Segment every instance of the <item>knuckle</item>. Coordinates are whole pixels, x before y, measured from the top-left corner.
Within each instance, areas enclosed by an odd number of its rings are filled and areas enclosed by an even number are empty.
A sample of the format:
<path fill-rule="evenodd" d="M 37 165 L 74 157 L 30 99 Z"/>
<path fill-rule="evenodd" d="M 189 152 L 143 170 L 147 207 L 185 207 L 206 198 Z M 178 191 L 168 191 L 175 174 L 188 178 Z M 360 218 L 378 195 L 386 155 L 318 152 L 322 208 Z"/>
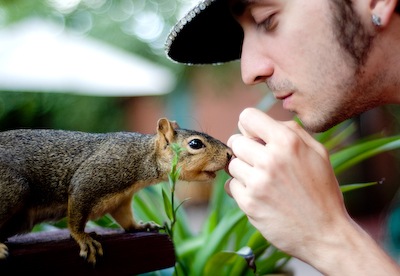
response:
<path fill-rule="evenodd" d="M 280 152 L 282 151 L 272 149 L 268 149 L 268 151 L 266 150 L 260 150 L 259 152 L 255 153 L 255 166 L 260 169 L 262 173 L 266 173 L 268 171 L 272 168 L 276 166 L 276 162 L 279 158 Z M 255 173 L 256 177 L 262 177 L 258 175 L 261 173 Z"/>
<path fill-rule="evenodd" d="M 252 174 L 251 178 L 248 180 L 248 184 L 247 185 L 250 192 L 254 195 L 256 195 L 263 192 L 267 187 L 268 179 L 270 179 L 270 177 L 268 177 L 269 169 L 259 168 L 261 169 L 255 169 Z"/>
<path fill-rule="evenodd" d="M 300 146 L 302 144 L 302 140 L 295 134 L 291 132 L 290 131 L 284 138 L 282 142 L 284 143 L 283 148 L 283 149 L 287 149 L 291 151 L 297 151 L 297 150 Z"/>

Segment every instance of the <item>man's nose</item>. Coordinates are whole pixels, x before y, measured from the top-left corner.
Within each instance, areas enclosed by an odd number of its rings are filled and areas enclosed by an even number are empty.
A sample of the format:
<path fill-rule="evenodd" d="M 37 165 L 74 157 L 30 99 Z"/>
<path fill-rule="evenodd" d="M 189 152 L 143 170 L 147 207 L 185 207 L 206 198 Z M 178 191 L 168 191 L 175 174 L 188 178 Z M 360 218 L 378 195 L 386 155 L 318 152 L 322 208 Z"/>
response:
<path fill-rule="evenodd" d="M 241 69 L 242 79 L 245 84 L 250 85 L 265 82 L 268 78 L 272 76 L 274 70 L 272 61 L 267 54 L 266 45 L 260 45 L 257 40 L 250 35 L 248 36 L 245 35 L 242 46 L 241 63 Z"/>

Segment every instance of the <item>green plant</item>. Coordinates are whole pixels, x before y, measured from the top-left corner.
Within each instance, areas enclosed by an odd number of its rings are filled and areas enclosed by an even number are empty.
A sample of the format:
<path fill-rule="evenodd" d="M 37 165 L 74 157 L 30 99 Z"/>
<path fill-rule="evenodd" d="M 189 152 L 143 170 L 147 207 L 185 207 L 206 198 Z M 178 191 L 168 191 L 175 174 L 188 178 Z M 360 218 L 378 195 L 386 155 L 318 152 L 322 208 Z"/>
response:
<path fill-rule="evenodd" d="M 170 222 L 164 220 L 164 229 L 173 240 L 174 238 L 174 227 L 177 220 L 177 212 L 184 202 L 180 202 L 178 206 L 176 206 L 175 190 L 179 177 L 181 168 L 177 167 L 181 151 L 186 150 L 177 144 L 172 144 L 171 146 L 174 153 L 174 157 L 171 166 L 171 170 L 168 176 L 169 182 L 169 186 L 168 187 L 164 185 L 162 190 L 162 194 L 165 212 Z"/>
<path fill-rule="evenodd" d="M 282 270 L 291 257 L 278 250 L 272 245 L 253 227 L 249 223 L 245 215 L 240 210 L 235 203 L 224 191 L 223 185 L 229 176 L 224 172 L 220 172 L 215 182 L 209 207 L 209 212 L 202 230 L 199 234 L 193 234 L 189 227 L 184 208 L 178 210 L 175 223 L 180 232 L 174 233 L 174 240 L 177 256 L 177 264 L 173 270 L 169 269 L 146 274 L 149 275 L 262 275 L 276 273 Z M 382 152 L 395 149 L 400 147 L 400 136 L 381 138 L 372 137 L 346 146 L 346 142 L 356 129 L 353 123 L 346 122 L 322 134 L 316 135 L 316 139 L 323 143 L 332 152 L 331 161 L 336 173 L 340 174 L 363 160 Z M 144 215 L 143 219 L 156 220 L 162 222 L 163 218 L 155 205 L 148 205 L 149 200 L 162 202 L 163 184 L 143 189 L 134 200 L 135 208 L 139 216 Z M 343 185 L 341 189 L 343 193 L 376 184 L 381 181 Z"/>
<path fill-rule="evenodd" d="M 149 273 L 145 275 L 263 275 L 281 272 L 291 257 L 275 248 L 249 223 L 245 215 L 225 192 L 223 186 L 229 176 L 223 171 L 219 172 L 215 181 L 209 205 L 208 214 L 203 227 L 199 233 L 195 234 L 189 226 L 189 222 L 185 209 L 181 208 L 184 201 L 180 202 L 175 198 L 175 188 L 179 174 L 178 160 L 180 151 L 180 147 L 173 147 L 176 155 L 171 167 L 169 182 L 145 188 L 138 193 L 132 201 L 135 216 L 144 221 L 153 221 L 160 225 L 164 225 L 165 232 L 172 237 L 176 249 L 177 262 L 174 268 Z M 331 160 L 334 171 L 338 175 L 365 159 L 383 152 L 400 148 L 400 136 L 386 137 L 387 138 L 374 137 L 351 143 L 347 142 L 356 129 L 353 123 L 345 122 L 330 130 L 314 137 L 327 147 L 331 153 Z M 89 223 L 93 225 L 112 228 L 120 227 L 109 216 L 105 216 L 98 220 Z M 343 193 L 376 184 L 381 181 L 350 184 L 340 186 Z M 52 226 L 42 224 L 35 227 L 35 231 L 40 231 L 50 227 L 66 227 L 66 222 L 63 220 Z"/>

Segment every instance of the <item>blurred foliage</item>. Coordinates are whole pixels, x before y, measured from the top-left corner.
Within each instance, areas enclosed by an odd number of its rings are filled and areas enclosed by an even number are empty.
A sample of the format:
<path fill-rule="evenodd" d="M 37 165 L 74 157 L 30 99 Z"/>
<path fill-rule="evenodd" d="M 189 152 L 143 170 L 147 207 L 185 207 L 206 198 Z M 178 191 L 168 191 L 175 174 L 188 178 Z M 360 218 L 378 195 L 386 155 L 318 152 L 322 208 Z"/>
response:
<path fill-rule="evenodd" d="M 57 23 L 73 31 L 76 35 L 92 37 L 121 49 L 140 55 L 148 59 L 171 68 L 177 73 L 185 67 L 176 64 L 167 59 L 164 50 L 165 39 L 173 25 L 180 16 L 179 13 L 183 4 L 180 0 L 162 0 L 152 1 L 130 0 L 0 0 L 0 28 L 31 18 L 38 18 Z M 61 94 L 51 93 L 22 93 L 0 92 L 0 130 L 24 127 L 68 129 L 95 132 L 117 131 L 124 128 L 121 104 L 121 99 L 112 97 L 106 98 L 74 95 L 66 93 Z"/>
<path fill-rule="evenodd" d="M 164 43 L 173 25 L 181 16 L 183 9 L 191 5 L 191 0 L 152 0 L 148 1 L 138 0 L 0 0 L 0 29 L 19 22 L 29 18 L 37 18 L 60 24 L 77 35 L 91 37 L 170 68 L 175 72 L 178 82 L 187 77 L 187 67 L 170 61 L 166 56 L 164 50 Z M 6 129 L 20 127 L 50 127 L 66 129 L 75 129 L 91 131 L 110 131 L 123 128 L 122 119 L 117 117 L 118 110 L 112 110 L 112 106 L 119 108 L 118 99 L 90 97 L 84 97 L 66 94 L 58 95 L 42 95 L 26 93 L 17 93 L 18 96 L 14 97 L 9 93 L 3 93 L 0 105 L 0 121 L 0 129 Z M 105 114 L 100 114 L 102 109 Z M 60 104 L 65 101 L 65 105 Z"/>
<path fill-rule="evenodd" d="M 112 98 L 53 93 L 9 92 L 0 92 L 0 130 L 4 130 L 18 128 L 50 128 L 70 130 L 76 130 L 92 132 L 101 132 L 118 131 L 124 129 L 124 119 L 122 106 L 123 102 L 120 98 Z"/>
<path fill-rule="evenodd" d="M 224 189 L 224 184 L 229 177 L 225 171 L 220 171 L 214 184 L 207 214 L 204 225 L 199 233 L 193 233 L 184 208 L 174 209 L 169 202 L 173 196 L 171 186 L 166 183 L 162 185 L 150 186 L 138 192 L 133 201 L 135 216 L 146 221 L 153 221 L 160 225 L 167 225 L 171 218 L 171 210 L 176 210 L 174 217 L 174 231 L 173 240 L 176 249 L 177 261 L 175 267 L 159 271 L 143 274 L 147 276 L 161 275 L 269 275 L 283 272 L 283 275 L 292 275 L 286 266 L 291 257 L 277 249 L 262 236 L 249 222 L 246 216 L 239 208 L 233 199 L 227 195 Z M 316 139 L 326 145 L 330 152 L 334 152 L 331 158 L 332 164 L 336 173 L 351 169 L 356 164 L 374 155 L 387 151 L 400 148 L 400 136 L 384 138 L 370 137 L 364 141 L 348 144 L 348 140 L 354 133 L 356 129 L 351 121 L 347 121 L 324 133 L 316 135 Z M 341 191 L 345 193 L 378 184 L 380 182 L 341 184 Z M 101 220 L 91 222 L 95 225 L 114 228 L 118 226 L 109 215 Z M 171 197 L 167 198 L 165 194 L 171 192 Z M 172 163 L 172 172 L 176 169 Z"/>

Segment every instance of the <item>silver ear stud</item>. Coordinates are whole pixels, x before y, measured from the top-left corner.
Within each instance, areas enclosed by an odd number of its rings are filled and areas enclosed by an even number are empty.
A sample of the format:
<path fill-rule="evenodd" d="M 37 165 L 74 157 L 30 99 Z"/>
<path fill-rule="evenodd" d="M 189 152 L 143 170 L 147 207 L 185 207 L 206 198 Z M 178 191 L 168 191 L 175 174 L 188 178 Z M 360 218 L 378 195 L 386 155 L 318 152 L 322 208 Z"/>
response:
<path fill-rule="evenodd" d="M 380 17 L 374 14 L 372 14 L 372 22 L 376 27 L 380 27 L 382 25 Z"/>

